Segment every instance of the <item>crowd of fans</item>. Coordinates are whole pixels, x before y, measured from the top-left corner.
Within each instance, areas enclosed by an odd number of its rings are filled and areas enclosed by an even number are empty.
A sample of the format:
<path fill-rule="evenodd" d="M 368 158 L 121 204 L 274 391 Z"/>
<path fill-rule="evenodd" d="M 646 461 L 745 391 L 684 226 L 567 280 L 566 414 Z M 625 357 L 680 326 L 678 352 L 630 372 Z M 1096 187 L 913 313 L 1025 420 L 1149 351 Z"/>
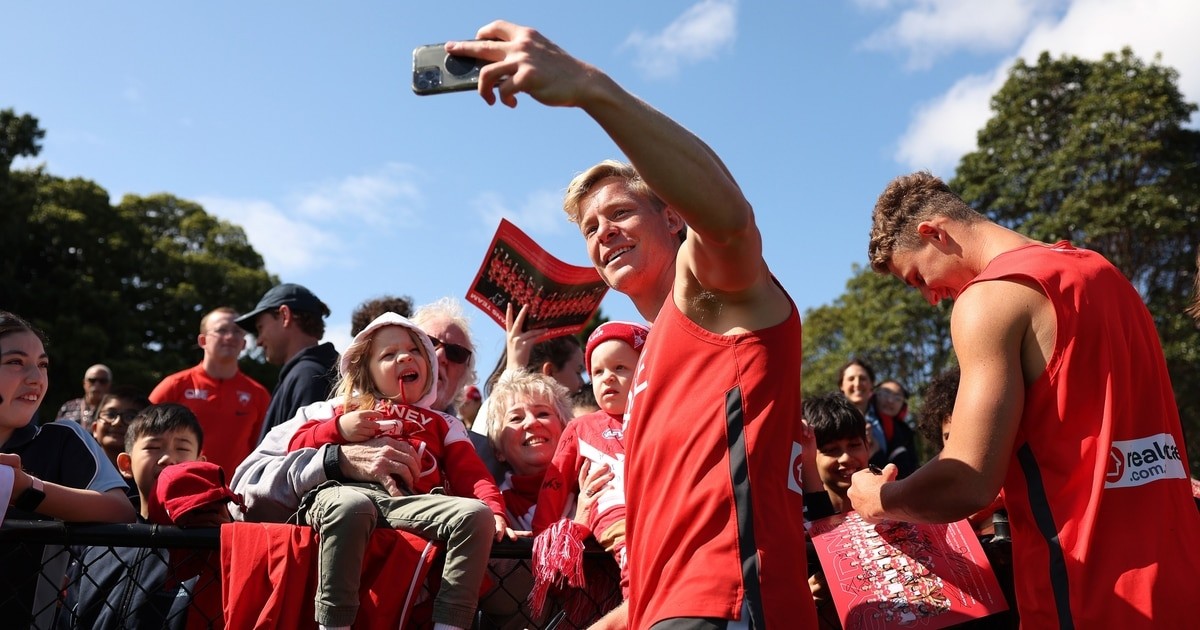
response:
<path fill-rule="evenodd" d="M 768 269 L 751 206 L 717 155 L 696 136 L 533 30 L 500 21 L 481 28 L 475 40 L 447 43 L 447 52 L 485 60 L 478 87 L 485 101 L 515 107 L 520 92 L 545 105 L 579 107 L 606 131 L 631 162 L 603 161 L 572 180 L 563 202 L 604 282 L 630 299 L 646 322 L 608 322 L 582 343 L 525 326 L 530 304 L 508 305 L 506 353 L 480 391 L 469 325 L 459 302 L 447 298 L 414 309 L 406 300 L 375 298 L 355 310 L 355 340 L 341 355 L 322 339 L 329 307 L 301 285 L 279 284 L 243 315 L 235 304 L 214 308 L 198 322 L 202 362 L 165 378 L 148 396 L 114 387 L 112 371 L 98 363 L 84 373 L 85 396 L 66 404 L 52 423 L 31 423 L 48 386 L 46 336 L 16 314 L 0 311 L 0 486 L 12 491 L 6 517 L 221 528 L 239 553 L 307 549 L 311 564 L 291 568 L 290 576 L 313 574 L 313 616 L 323 628 L 350 627 L 378 608 L 360 592 L 381 535 L 443 547 L 428 614 L 436 628 L 470 627 L 479 609 L 496 619 L 547 621 L 547 594 L 555 591 L 565 623 L 602 627 L 745 628 L 837 625 L 827 608 L 832 585 L 805 557 L 805 522 L 854 509 L 864 522 L 945 523 L 1006 508 L 1011 521 L 1018 613 L 1029 626 L 1185 627 L 1190 621 L 1191 576 L 1200 564 L 1200 517 L 1192 503 L 1182 434 L 1154 325 L 1132 286 L 1104 258 L 1066 243 L 1040 244 L 981 217 L 928 172 L 896 178 L 878 199 L 869 249 L 872 266 L 920 290 L 931 304 L 954 297 L 952 336 L 961 371 L 938 379 L 926 397 L 937 405 L 920 427 L 942 445 L 942 454 L 919 468 L 906 389 L 854 358 L 839 372 L 839 392 L 800 401 L 800 323 L 796 306 Z M 226 583 L 224 601 L 178 596 L 158 571 L 128 573 L 119 562 L 69 599 L 76 617 L 101 628 L 108 613 L 165 614 L 176 605 L 212 618 L 271 607 L 261 585 Z M 620 578 L 599 619 L 570 605 L 572 592 L 595 588 L 604 575 L 582 561 L 581 546 L 592 537 L 607 551 Z M 238 370 L 249 333 L 282 372 L 273 394 Z M 489 556 L 493 542 L 534 537 L 532 571 Z M 245 535 L 252 523 L 288 524 L 309 536 L 270 540 Z M 385 559 L 388 572 L 412 563 L 415 576 L 430 568 L 419 554 Z M 222 556 L 223 576 L 187 575 L 187 579 L 237 579 L 245 570 Z M 133 579 L 145 597 L 108 601 Z M 504 589 L 484 578 L 489 565 L 506 573 Z"/>

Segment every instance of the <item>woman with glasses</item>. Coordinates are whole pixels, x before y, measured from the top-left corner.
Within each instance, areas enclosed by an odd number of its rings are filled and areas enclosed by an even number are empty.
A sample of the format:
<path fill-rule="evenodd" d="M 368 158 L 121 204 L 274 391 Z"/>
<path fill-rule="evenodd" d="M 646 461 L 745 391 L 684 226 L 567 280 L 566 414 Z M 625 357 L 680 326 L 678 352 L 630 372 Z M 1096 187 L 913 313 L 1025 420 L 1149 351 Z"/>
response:
<path fill-rule="evenodd" d="M 843 395 L 863 413 L 867 422 L 871 465 L 881 468 L 890 463 L 896 464 L 900 477 L 905 477 L 918 467 L 918 459 L 914 441 L 915 432 L 907 421 L 907 391 L 897 380 L 886 380 L 875 386 L 875 373 L 872 367 L 862 359 L 852 358 L 839 370 L 839 388 Z"/>
<path fill-rule="evenodd" d="M 886 449 L 872 458 L 871 463 L 881 468 L 888 463 L 894 463 L 899 470 L 899 477 L 907 476 L 918 467 L 918 455 L 915 445 L 915 433 L 907 402 L 908 392 L 897 380 L 885 380 L 875 387 L 870 403 L 869 412 L 884 434 L 886 441 Z"/>

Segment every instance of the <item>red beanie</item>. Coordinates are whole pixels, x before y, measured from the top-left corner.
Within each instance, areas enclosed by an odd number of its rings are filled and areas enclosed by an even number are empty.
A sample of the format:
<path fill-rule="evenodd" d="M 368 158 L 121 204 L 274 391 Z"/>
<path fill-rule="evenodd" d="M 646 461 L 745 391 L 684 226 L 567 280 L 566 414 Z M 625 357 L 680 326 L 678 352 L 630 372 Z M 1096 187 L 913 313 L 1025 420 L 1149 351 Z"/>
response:
<path fill-rule="evenodd" d="M 590 374 L 591 370 L 591 357 L 594 350 L 597 346 L 605 341 L 615 339 L 625 342 L 640 354 L 650 329 L 645 325 L 632 322 L 618 321 L 610 321 L 599 326 L 590 334 L 587 340 L 585 354 L 585 368 Z"/>
<path fill-rule="evenodd" d="M 161 473 L 158 479 L 156 492 L 158 503 L 163 507 L 169 523 L 174 523 L 187 512 L 214 502 L 234 501 L 241 505 L 241 499 L 227 487 L 223 470 L 215 463 L 203 461 L 193 461 L 167 466 Z M 152 513 L 151 520 L 156 521 Z"/>

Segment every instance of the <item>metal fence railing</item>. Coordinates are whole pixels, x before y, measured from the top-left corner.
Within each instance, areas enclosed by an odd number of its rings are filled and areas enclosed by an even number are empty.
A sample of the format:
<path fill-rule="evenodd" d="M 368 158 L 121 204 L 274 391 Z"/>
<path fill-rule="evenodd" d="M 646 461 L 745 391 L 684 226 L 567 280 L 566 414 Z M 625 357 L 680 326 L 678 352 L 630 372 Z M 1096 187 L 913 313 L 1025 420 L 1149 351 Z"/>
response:
<path fill-rule="evenodd" d="M 55 521 L 28 521 L 6 520 L 0 528 L 0 627 L 48 629 L 87 628 L 222 628 L 219 529 L 188 529 L 142 524 L 116 525 L 70 525 Z M 495 544 L 489 565 L 492 588 L 481 598 L 476 628 L 569 628 L 586 626 L 620 602 L 619 573 L 610 556 L 595 546 L 585 552 L 590 588 L 551 596 L 541 617 L 534 618 L 525 602 L 531 585 L 529 542 Z M 410 628 L 429 627 L 427 589 L 414 612 Z"/>

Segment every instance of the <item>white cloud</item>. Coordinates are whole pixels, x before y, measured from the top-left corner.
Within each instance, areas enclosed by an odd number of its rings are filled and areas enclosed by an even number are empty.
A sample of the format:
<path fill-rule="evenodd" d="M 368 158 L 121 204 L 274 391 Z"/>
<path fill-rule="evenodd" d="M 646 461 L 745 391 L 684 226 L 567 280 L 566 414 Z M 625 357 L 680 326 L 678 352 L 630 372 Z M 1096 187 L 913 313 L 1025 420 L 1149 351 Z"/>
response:
<path fill-rule="evenodd" d="M 416 169 L 406 164 L 390 163 L 373 173 L 349 176 L 340 180 L 323 182 L 292 198 L 292 204 L 298 213 L 309 219 L 326 221 L 345 220 L 365 223 L 369 227 L 393 226 L 402 227 L 409 225 L 416 219 L 423 200 L 420 188 L 415 181 Z"/>
<path fill-rule="evenodd" d="M 987 76 L 968 76 L 960 80 L 945 94 L 931 102 L 923 105 L 917 110 L 909 127 L 900 139 L 895 159 L 913 170 L 928 169 L 939 176 L 948 177 L 963 155 L 975 149 L 977 133 L 990 117 L 990 96 L 999 89 L 1006 77 L 1009 63 Z"/>
<path fill-rule="evenodd" d="M 485 230 L 494 230 L 501 218 L 506 218 L 530 235 L 552 235 L 564 233 L 566 227 L 571 225 L 562 209 L 562 194 L 554 191 L 532 191 L 517 208 L 510 207 L 498 193 L 487 192 L 477 195 L 471 203 Z"/>
<path fill-rule="evenodd" d="M 899 48 L 908 51 L 908 67 L 915 69 L 928 68 L 938 58 L 962 50 L 978 52 L 1008 51 L 1023 38 L 1035 21 L 1059 3 L 1040 0 L 915 0 L 902 12 L 894 23 L 872 34 L 864 43 L 865 48 L 887 50 Z M 881 3 L 875 2 L 868 8 L 883 8 Z"/>
<path fill-rule="evenodd" d="M 208 212 L 241 226 L 245 231 L 251 244 L 264 258 L 267 268 L 273 272 L 284 276 L 329 264 L 339 257 L 339 253 L 345 249 L 344 244 L 323 228 L 294 217 L 267 201 L 210 197 L 203 197 L 196 199 Z"/>
<path fill-rule="evenodd" d="M 1186 100 L 1194 103 L 1200 100 L 1200 40 L 1193 32 L 1200 21 L 1200 3 L 1189 0 L 1074 0 L 1059 21 L 1032 25 L 1012 55 L 1004 57 L 990 73 L 963 77 L 945 93 L 918 108 L 909 127 L 899 141 L 896 159 L 911 168 L 927 168 L 948 176 L 963 154 L 976 148 L 976 135 L 991 115 L 989 99 L 1002 85 L 1015 58 L 1019 56 L 1032 64 L 1043 50 L 1056 57 L 1069 54 L 1088 59 L 1098 59 L 1104 52 L 1115 52 L 1128 45 L 1144 60 L 1151 61 L 1155 53 L 1162 52 L 1162 63 L 1179 71 L 1179 86 Z"/>
<path fill-rule="evenodd" d="M 636 51 L 635 65 L 648 77 L 659 78 L 675 76 L 682 65 L 712 58 L 722 51 L 731 47 L 736 37 L 737 21 L 737 0 L 701 0 L 686 11 L 657 34 L 645 34 L 638 30 L 629 35 L 623 45 Z"/>

